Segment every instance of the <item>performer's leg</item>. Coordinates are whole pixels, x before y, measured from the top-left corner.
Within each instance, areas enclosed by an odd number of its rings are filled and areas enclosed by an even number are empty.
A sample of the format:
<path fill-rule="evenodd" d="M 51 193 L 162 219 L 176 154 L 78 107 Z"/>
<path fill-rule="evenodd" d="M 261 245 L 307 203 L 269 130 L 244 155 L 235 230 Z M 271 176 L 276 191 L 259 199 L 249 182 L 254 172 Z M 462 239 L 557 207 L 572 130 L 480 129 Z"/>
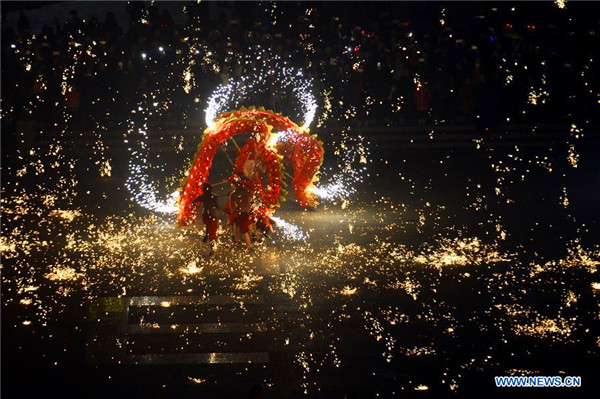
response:
<path fill-rule="evenodd" d="M 228 229 L 230 237 L 233 239 L 235 238 L 235 225 L 234 223 L 230 223 L 228 226 Z"/>
<path fill-rule="evenodd" d="M 235 223 L 231 226 L 233 227 L 234 237 L 234 242 L 236 242 L 240 241 L 240 231 L 239 226 Z"/>
<path fill-rule="evenodd" d="M 217 237 L 218 225 L 218 220 L 216 219 L 211 219 L 208 225 L 207 226 L 207 234 L 209 238 L 209 242 L 210 248 L 209 255 L 213 255 L 214 254 L 214 250 Z"/>
<path fill-rule="evenodd" d="M 252 246 L 252 242 L 251 241 L 249 231 L 250 233 L 250 227 L 251 221 L 250 216 L 246 213 L 242 213 L 238 218 L 238 225 L 241 233 L 244 239 L 244 240 L 248 246 Z"/>
<path fill-rule="evenodd" d="M 205 227 L 205 234 L 203 238 L 203 242 L 206 243 L 209 239 L 209 224 L 206 224 Z"/>
<path fill-rule="evenodd" d="M 202 240 L 205 244 L 206 243 L 208 239 L 208 233 L 209 223 L 208 214 L 207 216 L 204 212 L 201 217 L 202 224 L 205 226 L 205 232 L 204 236 Z"/>
<path fill-rule="evenodd" d="M 249 232 L 248 231 L 245 233 L 243 233 L 244 240 L 246 244 L 250 247 L 252 247 L 252 242 L 250 238 Z"/>

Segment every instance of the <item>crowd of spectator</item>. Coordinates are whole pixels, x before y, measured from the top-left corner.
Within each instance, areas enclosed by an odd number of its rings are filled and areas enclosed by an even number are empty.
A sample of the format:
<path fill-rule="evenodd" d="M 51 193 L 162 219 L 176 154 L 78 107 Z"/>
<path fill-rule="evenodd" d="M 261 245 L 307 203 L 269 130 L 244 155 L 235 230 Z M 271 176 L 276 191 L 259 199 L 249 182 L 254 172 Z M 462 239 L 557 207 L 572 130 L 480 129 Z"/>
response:
<path fill-rule="evenodd" d="M 179 80 L 170 80 L 172 106 L 162 123 L 181 124 L 185 107 L 204 100 L 219 83 L 244 76 L 246 66 L 239 61 L 258 45 L 284 57 L 288 55 L 312 77 L 320 100 L 326 91 L 335 101 L 334 110 L 341 113 L 352 107 L 348 123 L 363 126 L 390 126 L 441 123 L 492 125 L 509 122 L 552 123 L 597 118 L 598 86 L 593 73 L 598 47 L 598 6 L 587 2 L 562 9 L 551 3 L 514 4 L 396 3 L 273 3 L 269 2 L 181 3 L 189 21 L 177 25 L 168 11 L 160 8 L 160 3 L 115 3 L 116 12 L 128 13 L 129 26 L 120 26 L 113 12 L 83 20 L 75 10 L 39 32 L 33 32 L 25 13 L 21 12 L 16 30 L 2 23 L 2 128 L 10 131 L 32 122 L 47 129 L 60 128 L 66 112 L 72 116 L 71 125 L 86 130 L 122 122 L 143 93 L 156 82 L 164 82 L 167 74 Z M 190 64 L 190 48 L 195 49 L 194 82 L 198 91 L 191 97 L 185 90 L 184 68 Z M 286 98 L 275 98 L 270 106 L 277 108 Z"/>

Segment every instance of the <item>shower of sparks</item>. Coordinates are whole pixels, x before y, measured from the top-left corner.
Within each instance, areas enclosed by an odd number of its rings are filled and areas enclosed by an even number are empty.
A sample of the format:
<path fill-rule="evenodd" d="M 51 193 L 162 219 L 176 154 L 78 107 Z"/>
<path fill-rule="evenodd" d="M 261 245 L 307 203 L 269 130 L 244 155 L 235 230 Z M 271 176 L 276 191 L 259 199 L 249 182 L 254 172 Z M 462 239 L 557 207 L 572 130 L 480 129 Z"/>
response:
<path fill-rule="evenodd" d="M 315 186 L 309 188 L 311 192 L 323 200 L 332 201 L 340 199 L 347 199 L 355 193 L 358 187 L 365 179 L 367 172 L 366 166 L 369 159 L 368 143 L 365 143 L 364 137 L 360 135 L 351 135 L 351 131 L 344 131 L 335 146 L 334 154 L 338 162 L 335 168 L 325 168 L 322 172 L 323 175 Z"/>
<path fill-rule="evenodd" d="M 120 176 L 118 158 L 109 158 L 108 121 L 116 117 L 112 101 L 98 114 L 90 147 L 94 174 L 80 166 L 85 155 L 68 146 L 81 133 L 73 127 L 73 116 L 66 106 L 60 106 L 59 136 L 49 139 L 47 144 L 19 150 L 17 166 L 7 165 L 11 178 L 3 184 L 1 238 L 3 304 L 16 312 L 14 327 L 54 345 L 58 339 L 50 325 L 65 318 L 64 309 L 101 298 L 143 295 L 194 295 L 207 300 L 211 295 L 270 294 L 276 302 L 266 320 L 280 344 L 292 353 L 288 371 L 299 375 L 297 387 L 306 392 L 319 392 L 320 372 L 356 363 L 356 342 L 370 344 L 386 370 L 397 370 L 399 362 L 452 355 L 454 364 L 439 372 L 439 384 L 459 393 L 466 373 L 496 370 L 503 356 L 492 350 L 526 338 L 537 347 L 593 343 L 583 349 L 597 356 L 600 340 L 589 328 L 589 320 L 598 318 L 598 310 L 585 308 L 587 302 L 600 300 L 600 247 L 589 238 L 593 229 L 572 211 L 582 204 L 572 174 L 587 172 L 591 161 L 584 140 L 594 134 L 580 120 L 564 131 L 563 146 L 523 148 L 517 144 L 494 148 L 488 135 L 475 138 L 464 151 L 483 160 L 479 170 L 468 170 L 464 179 L 451 164 L 457 158 L 452 151 L 428 154 L 436 163 L 420 172 L 418 157 L 404 158 L 416 143 L 407 139 L 398 153 L 381 152 L 380 159 L 373 159 L 370 135 L 348 124 L 370 116 L 379 105 L 394 115 L 404 115 L 404 99 L 397 95 L 387 100 L 366 94 L 363 104 L 339 95 L 338 86 L 347 85 L 350 73 L 362 73 L 365 57 L 350 44 L 337 56 L 351 59 L 349 71 L 336 82 L 321 82 L 320 98 L 313 97 L 313 79 L 289 61 L 261 50 L 240 58 L 245 73 L 219 86 L 207 100 L 197 71 L 200 66 L 219 72 L 218 52 L 201 43 L 194 25 L 184 33 L 182 57 L 165 68 L 165 80 L 150 81 L 128 113 L 123 140 L 129 159 L 127 176 Z M 315 119 L 317 127 L 336 131 L 325 144 L 328 162 L 311 190 L 323 203 L 316 213 L 283 209 L 273 217 L 276 233 L 251 250 L 241 249 L 230 241 L 222 224 L 214 256 L 208 257 L 208 245 L 203 244 L 201 226 L 176 228 L 167 216 L 177 211 L 178 185 L 203 128 L 202 117 L 209 126 L 218 113 L 245 105 L 257 105 L 253 96 L 267 93 L 272 80 L 281 85 L 281 94 L 297 112 L 289 117 L 307 129 Z M 558 222 L 566 219 L 573 230 L 554 235 L 555 221 L 538 220 L 527 230 L 504 219 L 504 213 L 535 213 L 537 206 L 517 194 L 533 181 L 555 189 L 542 195 Z M 59 70 L 61 95 L 68 95 L 84 62 L 96 67 L 103 62 L 103 47 L 71 37 L 66 47 L 67 65 Z M 520 102 L 526 110 L 545 107 L 553 94 L 546 80 L 544 60 L 539 61 L 539 71 L 525 88 Z M 174 111 L 194 134 L 191 140 L 152 127 L 152 120 Z M 480 347 L 479 353 L 456 349 L 468 336 L 470 327 L 499 338 Z M 31 73 L 35 60 L 30 39 L 11 46 L 23 70 Z M 37 76 L 42 92 L 23 105 L 26 113 L 33 114 L 48 98 L 47 77 Z M 508 86 L 514 87 L 518 71 L 527 67 L 511 59 L 503 59 L 501 75 Z M 415 379 L 393 383 L 406 390 L 435 390 L 431 382 Z M 594 96 L 591 58 L 579 77 Z M 558 252 L 546 255 L 528 247 L 540 237 Z M 174 100 L 177 89 L 184 92 L 191 105 L 180 112 Z M 281 24 L 281 7 L 268 3 L 271 24 Z M 306 54 L 313 54 L 319 35 L 302 38 Z M 438 133 L 425 136 L 432 147 L 447 145 Z M 158 301 L 159 310 L 175 312 L 175 302 Z M 237 299 L 234 312 L 246 313 L 248 305 Z M 439 23 L 447 28 L 452 22 L 443 9 Z M 532 374 L 536 371 L 509 368 L 506 374 Z M 160 324 L 142 319 L 139 324 L 160 330 Z M 286 132 L 276 132 L 270 145 L 286 138 Z M 147 52 L 135 56 L 148 63 L 155 56 Z M 205 378 L 187 377 L 192 384 L 206 384 Z M 167 154 L 177 154 L 177 165 L 168 164 Z M 114 180 L 115 195 L 102 186 Z M 47 352 L 43 357 L 55 361 L 61 354 Z M 530 300 L 538 295 L 549 299 L 543 303 Z M 120 192 L 124 179 L 129 195 Z M 2 118 L 16 110 L 2 109 Z M 156 213 L 142 212 L 133 203 Z M 176 330 L 182 327 L 172 323 L 166 328 Z M 317 101 L 324 103 L 317 117 Z"/>
<path fill-rule="evenodd" d="M 132 116 L 128 123 L 129 128 L 124 142 L 130 155 L 129 164 L 129 175 L 127 179 L 126 186 L 132 195 L 131 200 L 141 206 L 154 212 L 172 214 L 176 212 L 178 208 L 177 202 L 180 191 L 174 191 L 168 196 L 161 197 L 159 183 L 153 180 L 150 176 L 155 171 L 151 162 L 151 156 L 148 141 L 148 117 L 160 113 L 160 108 L 169 109 L 166 105 L 161 105 L 156 100 L 158 93 L 153 92 L 148 96 L 144 96 L 145 101 L 141 101 L 135 109 L 130 112 Z M 165 166 L 160 166 L 157 171 L 166 173 Z M 141 126 L 136 125 L 136 118 L 141 121 Z M 146 104 L 149 99 L 152 104 Z"/>
<path fill-rule="evenodd" d="M 275 223 L 277 227 L 282 231 L 285 237 L 291 240 L 304 240 L 308 238 L 308 234 L 304 232 L 297 226 L 284 220 L 280 217 L 272 216 L 271 218 Z"/>
<path fill-rule="evenodd" d="M 296 116 L 291 116 L 293 120 L 301 120 L 302 130 L 308 129 L 316 114 L 317 102 L 312 93 L 312 78 L 305 78 L 302 70 L 289 66 L 289 60 L 285 60 L 277 55 L 273 55 L 259 48 L 244 57 L 241 61 L 247 72 L 238 79 L 230 77 L 227 84 L 219 85 L 208 99 L 205 114 L 205 122 L 208 127 L 214 126 L 214 120 L 219 114 L 247 105 L 255 104 L 260 95 L 268 94 L 272 88 L 273 82 L 277 82 L 277 90 L 283 98 L 294 98 L 291 102 L 301 113 Z M 126 185 L 132 195 L 132 201 L 145 208 L 160 213 L 175 213 L 178 208 L 177 204 L 178 194 L 175 192 L 166 198 L 160 195 L 160 184 L 149 177 L 152 171 L 148 141 L 148 117 L 159 114 L 168 109 L 169 99 L 162 102 L 155 101 L 162 95 L 158 89 L 143 98 L 131 112 L 131 117 L 128 123 L 129 128 L 124 142 L 130 154 L 130 174 Z M 192 95 L 193 81 L 192 67 L 196 65 L 195 59 L 190 59 L 182 77 L 185 83 L 184 90 L 186 94 Z M 281 134 L 274 138 L 273 143 L 284 138 Z M 103 168 L 103 173 L 110 173 L 110 169 Z M 159 171 L 166 172 L 165 167 L 160 167 Z M 198 51 L 191 47 L 193 55 Z M 211 63 L 210 59 L 205 59 L 204 63 Z M 182 176 L 173 176 L 172 181 L 176 178 Z"/>
<path fill-rule="evenodd" d="M 195 261 L 190 262 L 187 266 L 179 269 L 182 273 L 191 275 L 200 273 L 203 271 L 204 267 L 198 267 L 197 265 L 197 261 L 193 260 Z"/>
<path fill-rule="evenodd" d="M 238 80 L 230 78 L 228 82 L 217 87 L 207 101 L 208 105 L 205 111 L 205 122 L 208 127 L 214 126 L 214 121 L 219 114 L 238 108 L 243 105 L 254 105 L 253 99 L 259 94 L 268 93 L 271 88 L 272 82 L 277 82 L 278 94 L 284 97 L 288 94 L 296 101 L 301 113 L 300 115 L 289 115 L 292 120 L 300 122 L 299 124 L 304 130 L 309 128 L 315 116 L 317 108 L 316 100 L 312 92 L 313 83 L 311 78 L 305 78 L 305 74 L 302 70 L 289 66 L 289 61 L 284 59 L 277 55 L 270 55 L 258 47 L 255 53 L 246 56 L 243 60 L 244 65 L 252 69 Z"/>

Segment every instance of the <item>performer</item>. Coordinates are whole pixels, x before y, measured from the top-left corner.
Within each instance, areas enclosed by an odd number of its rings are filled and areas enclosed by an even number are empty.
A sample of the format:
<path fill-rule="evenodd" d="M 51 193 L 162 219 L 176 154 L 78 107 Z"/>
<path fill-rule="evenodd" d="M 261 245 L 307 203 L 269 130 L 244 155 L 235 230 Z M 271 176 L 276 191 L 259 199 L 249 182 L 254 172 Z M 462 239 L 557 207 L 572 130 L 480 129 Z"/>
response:
<path fill-rule="evenodd" d="M 257 217 L 256 227 L 260 236 L 266 236 L 275 232 L 273 226 L 274 222 L 269 216 L 265 214 L 262 214 Z"/>
<path fill-rule="evenodd" d="M 239 230 L 236 225 L 235 221 L 239 214 L 239 213 L 232 209 L 231 200 L 231 195 L 235 189 L 235 185 L 233 183 L 231 186 L 231 190 L 225 203 L 224 210 L 227 216 L 227 225 L 229 229 L 232 238 L 234 242 L 239 241 L 240 237 Z"/>
<path fill-rule="evenodd" d="M 212 185 L 209 183 L 205 183 L 202 187 L 203 193 L 192 202 L 195 204 L 201 203 L 203 207 L 202 221 L 206 228 L 203 242 L 209 240 L 210 246 L 210 250 L 209 254 L 211 257 L 214 253 L 214 249 L 219 223 L 217 212 L 219 208 L 218 203 L 218 198 L 212 191 Z"/>
<path fill-rule="evenodd" d="M 262 199 L 264 194 L 263 185 L 263 174 L 266 170 L 265 166 L 262 162 L 262 157 L 265 150 L 264 143 L 251 137 L 244 146 L 238 151 L 236 161 L 234 165 L 234 178 L 249 191 L 251 204 L 249 232 L 250 237 L 259 242 L 261 238 L 261 230 L 257 228 L 260 221 L 264 216 L 262 209 Z"/>
<path fill-rule="evenodd" d="M 232 211 L 238 213 L 235 219 L 235 223 L 246 244 L 252 248 L 252 244 L 249 233 L 251 226 L 254 222 L 252 216 L 252 209 L 251 205 L 252 201 L 252 194 L 250 190 L 238 181 L 238 179 L 234 179 L 233 184 L 233 190 L 230 195 L 230 203 Z"/>

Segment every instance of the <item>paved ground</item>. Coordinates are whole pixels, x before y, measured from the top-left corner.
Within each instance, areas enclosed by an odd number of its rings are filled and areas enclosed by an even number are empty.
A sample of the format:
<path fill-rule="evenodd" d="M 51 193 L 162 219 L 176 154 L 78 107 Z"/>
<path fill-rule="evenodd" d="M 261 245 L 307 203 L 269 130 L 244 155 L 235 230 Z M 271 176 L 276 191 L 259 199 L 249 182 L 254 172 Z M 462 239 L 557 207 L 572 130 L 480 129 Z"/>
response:
<path fill-rule="evenodd" d="M 299 241 L 286 238 L 281 231 L 252 253 L 224 241 L 210 260 L 195 229 L 179 230 L 163 219 L 147 218 L 139 208 L 131 218 L 123 185 L 127 165 L 116 162 L 112 179 L 80 179 L 78 189 L 81 194 L 71 205 L 83 214 L 67 221 L 26 211 L 3 226 L 3 237 L 24 237 L 35 245 L 3 249 L 2 388 L 5 397 L 33 397 L 49 393 L 70 397 L 244 397 L 255 383 L 266 385 L 268 398 L 417 397 L 471 396 L 502 397 L 514 393 L 590 397 L 597 388 L 599 333 L 599 291 L 591 284 L 599 282 L 600 161 L 596 156 L 599 137 L 592 132 L 578 142 L 567 132 L 537 132 L 536 140 L 525 134 L 473 142 L 472 136 L 436 137 L 425 135 L 371 135 L 368 171 L 350 201 L 324 202 L 317 211 L 306 212 L 287 202 L 277 215 L 299 227 L 307 236 Z M 493 387 L 493 375 L 575 375 L 583 377 L 582 389 L 502 390 Z M 575 142 L 578 158 L 576 169 L 568 160 L 570 144 Z M 324 168 L 337 168 L 332 154 Z"/>

